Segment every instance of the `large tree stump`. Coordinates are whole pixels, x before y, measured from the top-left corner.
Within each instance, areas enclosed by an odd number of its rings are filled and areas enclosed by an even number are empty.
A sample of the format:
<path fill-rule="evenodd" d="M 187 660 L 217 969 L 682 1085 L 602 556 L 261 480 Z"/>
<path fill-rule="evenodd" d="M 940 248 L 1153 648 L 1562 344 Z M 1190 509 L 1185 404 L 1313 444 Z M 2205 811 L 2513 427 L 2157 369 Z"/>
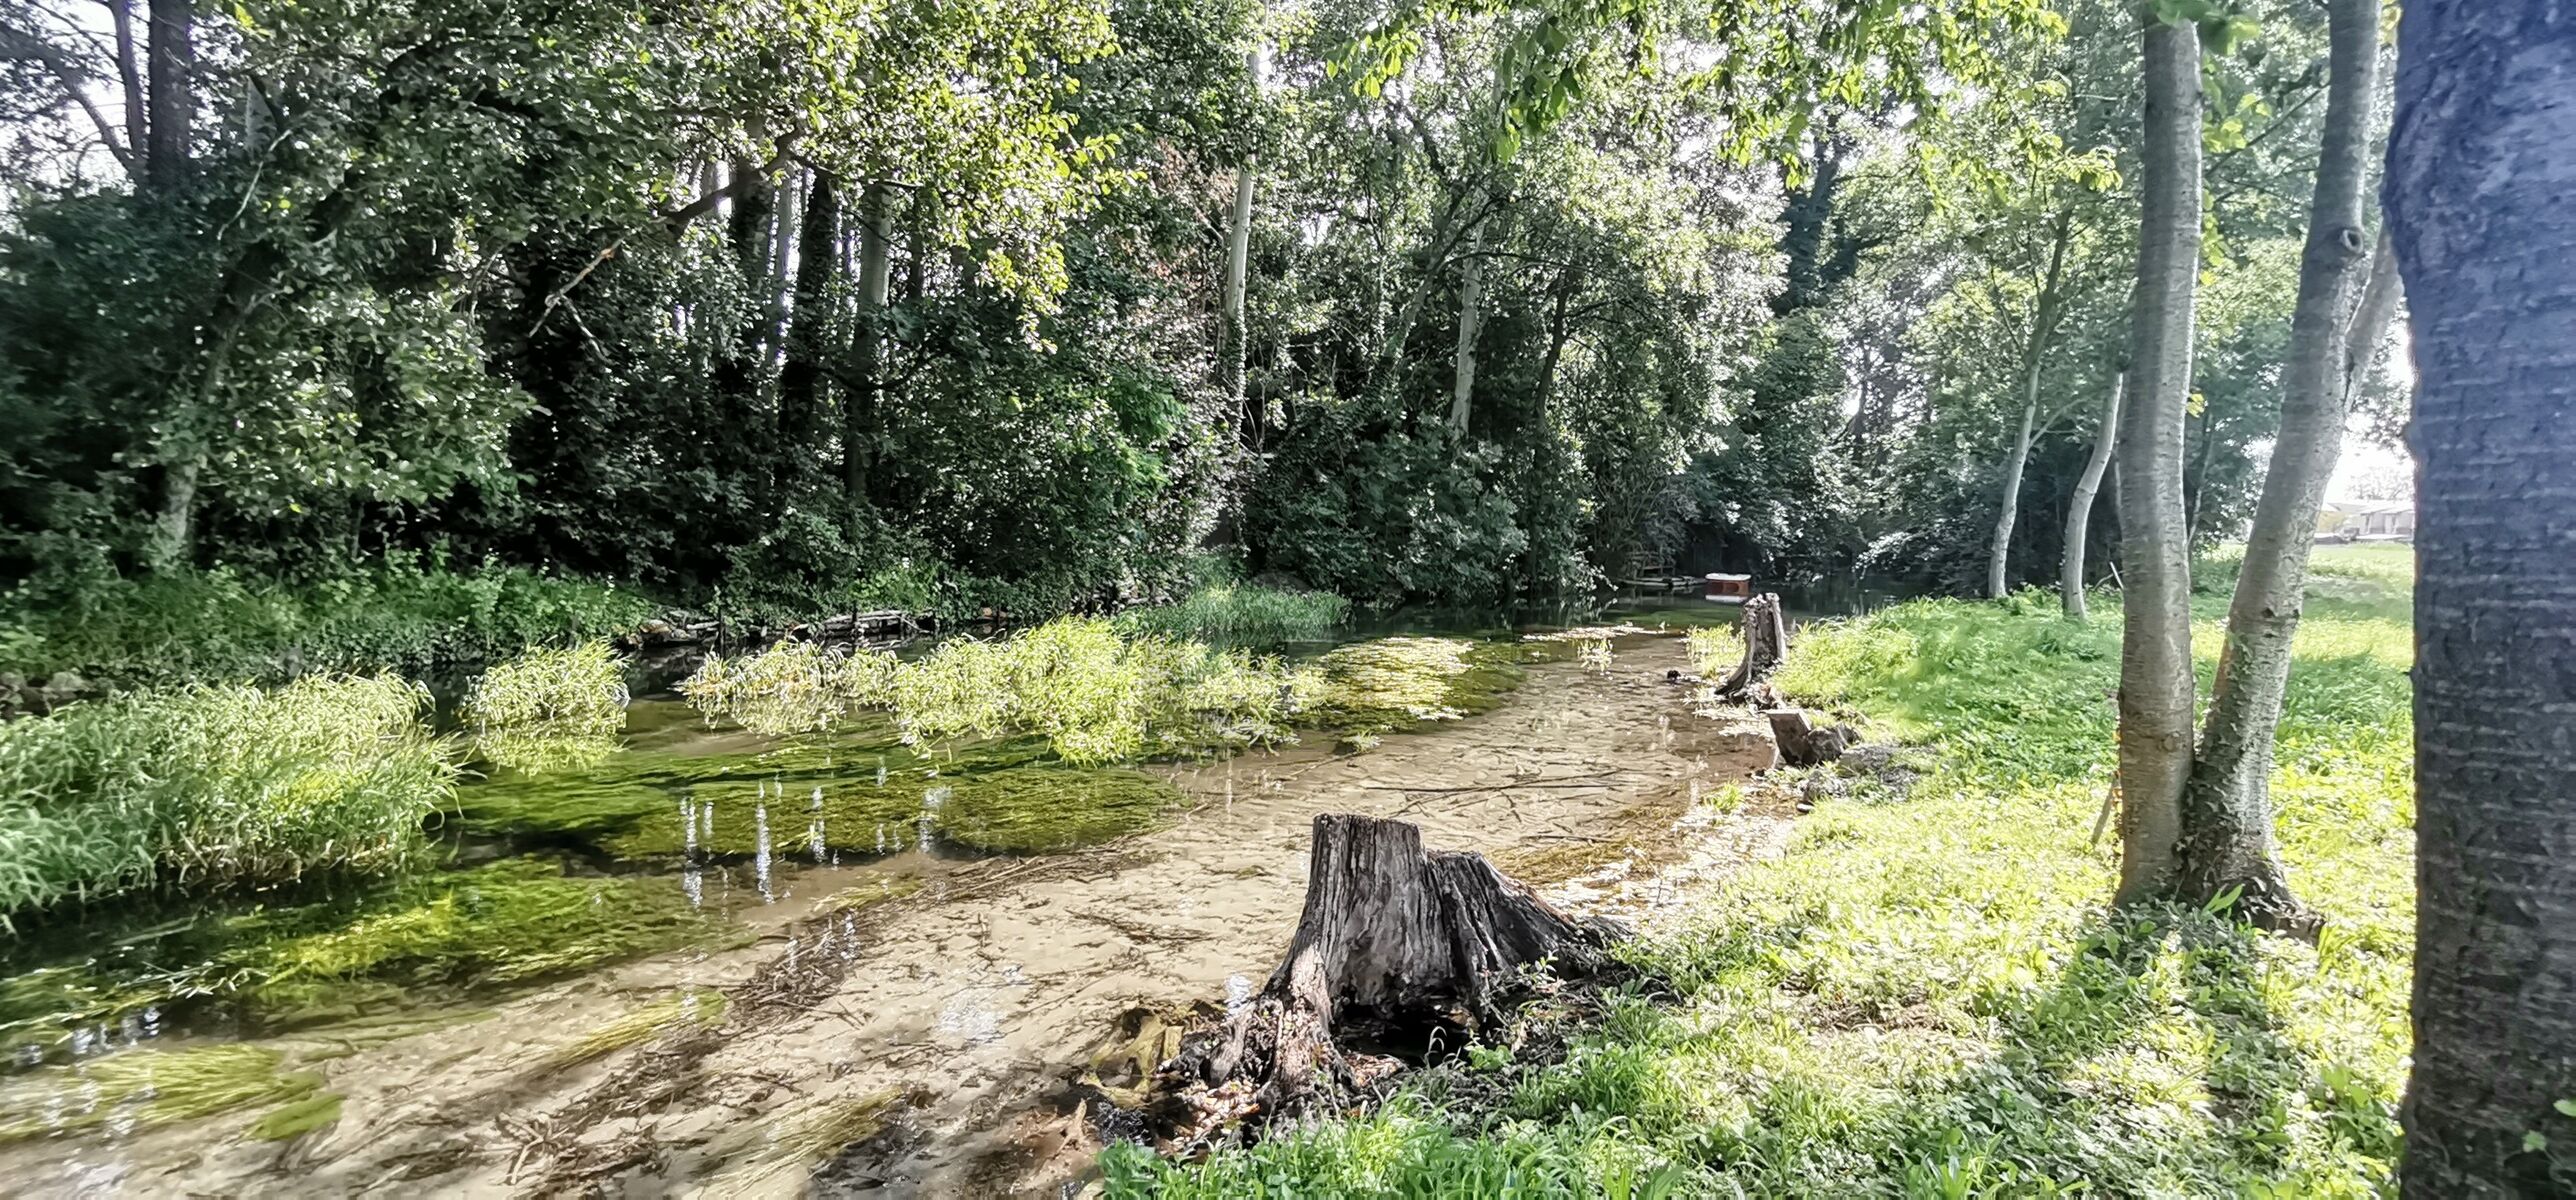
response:
<path fill-rule="evenodd" d="M 1777 594 L 1763 593 L 1748 600 L 1743 607 L 1742 624 L 1743 657 L 1736 669 L 1715 687 L 1715 698 L 1722 702 L 1742 702 L 1768 707 L 1778 698 L 1767 682 L 1785 661 L 1788 643 L 1781 603 Z"/>
<path fill-rule="evenodd" d="M 1284 960 L 1255 998 L 1218 1027 L 1192 1037 L 1169 1067 L 1173 1074 L 1234 1095 L 1231 1115 L 1292 1113 L 1319 1090 L 1358 1087 L 1393 1068 L 1373 1047 L 1421 1054 L 1441 1031 L 1461 1033 L 1500 1026 L 1499 995 L 1520 968 L 1546 962 L 1562 977 L 1591 976 L 1609 964 L 1604 949 L 1624 932 L 1611 922 L 1570 918 L 1502 874 L 1480 854 L 1423 850 L 1417 826 L 1355 815 L 1325 814 L 1314 818 L 1310 880 L 1303 914 Z"/>

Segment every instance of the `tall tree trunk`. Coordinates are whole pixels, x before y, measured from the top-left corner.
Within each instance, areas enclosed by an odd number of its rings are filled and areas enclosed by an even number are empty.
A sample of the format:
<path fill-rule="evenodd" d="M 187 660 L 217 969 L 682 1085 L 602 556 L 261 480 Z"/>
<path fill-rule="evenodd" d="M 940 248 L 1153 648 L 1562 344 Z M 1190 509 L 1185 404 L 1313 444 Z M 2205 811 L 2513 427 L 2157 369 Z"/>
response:
<path fill-rule="evenodd" d="M 843 439 L 844 499 L 849 530 L 855 538 L 870 500 L 870 476 L 884 380 L 885 317 L 890 285 L 890 189 L 884 183 L 871 183 L 863 190 L 860 208 L 859 320 L 856 350 L 857 386 L 851 389 L 844 405 Z"/>
<path fill-rule="evenodd" d="M 1486 230 L 1481 221 L 1470 234 L 1465 256 L 1460 265 L 1461 276 L 1458 301 L 1457 338 L 1453 356 L 1453 398 L 1448 417 L 1449 426 L 1462 435 L 1467 431 L 1477 367 L 1477 343 L 1481 334 L 1484 262 L 1482 252 Z"/>
<path fill-rule="evenodd" d="M 2075 486 L 2066 517 L 2060 583 L 2062 604 L 2066 617 L 2079 621 L 2087 619 L 2086 564 L 2090 514 L 2117 445 L 2127 372 L 2116 374 L 2091 452 Z"/>
<path fill-rule="evenodd" d="M 824 364 L 831 313 L 828 298 L 831 283 L 841 264 L 839 249 L 841 210 L 836 184 L 829 174 L 819 171 L 813 173 L 798 232 L 793 301 L 780 386 L 781 475 L 805 476 L 803 465 L 823 442 L 825 427 L 822 414 L 828 411 Z"/>
<path fill-rule="evenodd" d="M 148 11 L 147 68 L 149 83 L 149 138 L 143 156 L 147 181 L 157 190 L 167 191 L 180 185 L 187 178 L 194 109 L 194 85 L 193 0 L 150 0 Z"/>
<path fill-rule="evenodd" d="M 1223 312 L 1218 366 L 1219 386 L 1237 419 L 1249 422 L 1245 406 L 1248 339 L 1246 304 L 1249 242 L 1256 187 L 1253 165 L 1248 157 L 1238 168 L 1229 228 L 1228 248 L 1221 300 Z"/>
<path fill-rule="evenodd" d="M 148 108 L 133 25 L 131 0 L 108 0 L 107 7 L 110 13 L 115 62 L 123 108 L 123 124 L 130 153 L 138 159 L 148 155 L 150 144 Z M 128 162 L 129 173 L 135 168 Z"/>
<path fill-rule="evenodd" d="M 2318 512 L 2339 455 L 2347 413 L 2344 363 L 2369 245 L 2363 201 L 2378 64 L 2379 0 L 2330 0 L 2330 85 L 2284 382 L 2281 423 L 2229 611 L 2226 639 L 2192 775 L 2184 794 L 2179 893 L 2187 902 L 2202 903 L 2239 888 L 2239 911 L 2267 928 L 2311 932 L 2319 920 L 2292 893 L 2279 857 L 2268 790 L 2275 732 L 2286 686 Z"/>
<path fill-rule="evenodd" d="M 2031 327 L 2026 345 L 2022 374 L 2023 405 L 2015 440 L 2006 461 L 1998 517 L 1989 550 L 1987 592 L 1989 599 L 2002 599 L 2007 589 L 2010 544 L 2017 518 L 2018 503 L 2038 413 L 2040 384 L 2046 351 L 2056 318 L 2064 259 L 2071 236 L 2072 212 L 2063 210 L 2054 224 L 2052 245 L 2042 287 L 2034 299 Z"/>
<path fill-rule="evenodd" d="M 1820 304 L 1824 288 L 1822 261 L 1839 183 L 1845 147 L 1830 128 L 1819 127 L 1814 138 L 1815 165 L 1805 189 L 1790 189 L 1783 215 L 1782 249 L 1785 257 L 1785 287 L 1772 300 L 1775 316 Z"/>
<path fill-rule="evenodd" d="M 2570 137 L 2571 97 L 2576 97 L 2576 6 L 2541 0 L 2408 0 L 2402 23 L 2385 205 L 2411 311 L 2419 384 L 2412 427 L 2418 467 L 2416 686 L 2417 875 L 2413 1069 L 2404 1106 L 2404 1194 L 2427 1198 L 2565 1195 L 2576 1183 L 2564 1165 L 2572 1122 L 2553 1105 L 2576 1097 L 2576 559 L 2567 542 L 2576 525 L 2576 304 L 2576 137 Z M 2551 1139 L 2546 1153 L 2524 1148 L 2531 1132 Z"/>
<path fill-rule="evenodd" d="M 2142 221 L 2130 356 L 2133 385 L 2121 428 L 2116 488 L 2126 570 L 2119 712 L 2118 781 L 2121 797 L 2122 868 L 2117 897 L 2124 902 L 2161 893 L 2171 881 L 2180 829 L 2180 798 L 2191 764 L 2195 687 L 2191 657 L 2188 548 L 2183 507 L 2183 431 L 2192 367 L 2195 290 L 2201 237 L 2200 88 L 2197 27 L 2189 21 L 2165 22 L 2143 7 L 2145 112 L 2142 146 Z"/>

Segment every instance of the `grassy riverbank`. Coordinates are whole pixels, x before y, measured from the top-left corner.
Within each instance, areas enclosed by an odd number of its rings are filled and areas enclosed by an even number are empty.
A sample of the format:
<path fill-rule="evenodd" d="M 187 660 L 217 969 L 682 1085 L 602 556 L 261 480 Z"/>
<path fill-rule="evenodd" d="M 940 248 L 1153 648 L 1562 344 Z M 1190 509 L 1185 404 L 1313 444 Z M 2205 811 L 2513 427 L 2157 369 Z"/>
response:
<path fill-rule="evenodd" d="M 1706 896 L 1691 918 L 1632 947 L 1671 990 L 1625 998 L 1559 1062 L 1520 1067 L 1506 1054 L 1474 1054 L 1380 1111 L 1179 1169 L 1124 1147 L 1104 1157 L 1113 1195 L 1432 1195 L 1472 1177 L 1519 1195 L 2370 1195 L 2388 1187 L 2405 1050 L 2411 916 L 2410 560 L 2404 548 L 2352 547 L 2321 552 L 2281 731 L 2275 791 L 2293 881 L 2331 922 L 2315 947 L 2243 931 L 2218 914 L 2178 910 L 2106 912 L 2116 850 L 2088 840 L 2111 771 L 2118 610 L 2071 626 L 2044 596 L 2001 604 L 1919 601 L 1801 636 L 1781 685 L 1810 703 L 1847 709 L 1931 751 L 1935 766 L 1901 802 L 1827 801 L 1804 822 L 1784 859 L 1751 868 Z M 2215 660 L 2224 593 L 2202 596 L 2196 642 L 2205 673 Z M 1507 1097 L 1499 1103 L 1443 1103 L 1458 1094 Z"/>

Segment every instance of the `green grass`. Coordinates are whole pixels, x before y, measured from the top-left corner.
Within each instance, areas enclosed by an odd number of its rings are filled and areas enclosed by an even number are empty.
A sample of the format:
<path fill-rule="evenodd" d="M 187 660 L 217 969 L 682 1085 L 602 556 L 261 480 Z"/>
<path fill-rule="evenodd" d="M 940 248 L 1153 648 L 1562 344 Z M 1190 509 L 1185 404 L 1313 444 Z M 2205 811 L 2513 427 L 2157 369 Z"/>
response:
<path fill-rule="evenodd" d="M 2411 935 L 2410 624 L 2395 556 L 2374 545 L 2319 554 L 2317 595 L 2299 635 L 2274 782 L 2293 884 L 2330 919 L 2316 946 L 2255 934 L 2211 913 L 2166 908 L 2108 911 L 2117 851 L 2087 839 L 2111 770 L 2118 611 L 2080 627 L 2056 618 L 2045 596 L 2008 604 L 1925 601 L 1803 631 L 1780 686 L 1809 703 L 1847 708 L 1926 747 L 1934 768 L 1901 804 L 1824 801 L 1778 862 L 1755 865 L 1703 897 L 1687 922 L 1628 948 L 1672 989 L 1667 997 L 1622 999 L 1557 1062 L 1503 1069 L 1500 1103 L 1442 1105 L 1438 1072 L 1398 1107 L 1177 1167 L 1127 1149 L 1105 1157 L 1112 1195 L 1452 1194 L 1446 1181 L 1498 1159 L 1528 1167 L 1481 1194 L 1593 1195 L 1652 1170 L 1678 1194 L 1730 1196 L 2357 1196 L 2386 1194 L 2399 1144 L 2395 1110 L 2405 1064 Z M 2225 596 L 2203 596 L 2195 635 L 2204 673 L 2214 663 Z"/>
<path fill-rule="evenodd" d="M 243 685 L 200 685 L 77 704 L 53 715 L 0 724 L 0 916 L 164 882 L 278 883 L 319 871 L 382 871 L 398 866 L 421 844 L 421 821 L 448 797 L 456 770 L 452 750 L 422 723 L 427 692 L 394 676 L 310 676 L 274 691 Z"/>
<path fill-rule="evenodd" d="M 1198 589 L 1178 602 L 1120 612 L 1115 622 L 1122 633 L 1216 642 L 1269 643 L 1322 637 L 1349 618 L 1352 604 L 1344 598 L 1327 592 L 1281 590 L 1245 584 L 1219 584 Z"/>
<path fill-rule="evenodd" d="M 493 660 L 531 645 L 565 644 L 628 632 L 659 613 L 659 607 L 637 593 L 594 581 L 553 577 L 520 568 L 488 565 L 470 571 L 398 563 L 310 582 L 288 583 L 221 570 L 126 579 L 90 579 L 42 593 L 23 590 L 0 597 L 0 674 L 16 674 L 36 683 L 65 670 L 103 686 L 174 685 L 209 679 L 280 680 L 310 671 L 398 669 L 417 673 L 445 665 Z"/>

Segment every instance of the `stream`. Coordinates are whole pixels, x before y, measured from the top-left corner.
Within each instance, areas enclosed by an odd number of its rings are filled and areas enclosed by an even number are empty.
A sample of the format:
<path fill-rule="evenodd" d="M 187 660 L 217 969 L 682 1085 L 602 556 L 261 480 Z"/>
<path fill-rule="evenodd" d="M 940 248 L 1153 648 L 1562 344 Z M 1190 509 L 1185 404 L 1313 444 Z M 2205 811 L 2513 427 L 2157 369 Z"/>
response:
<path fill-rule="evenodd" d="M 18 1064 L 0 1083 L 0 1166 L 14 1194 L 819 1194 L 1049 1195 L 1081 1180 L 1107 1131 L 1071 1084 L 1119 1041 L 1122 1018 L 1248 998 L 1284 949 L 1303 901 L 1309 823 L 1320 812 L 1357 812 L 1419 823 L 1430 846 L 1483 852 L 1563 905 L 1650 925 L 1697 879 L 1778 850 L 1788 814 L 1744 801 L 1731 785 L 1771 762 L 1769 737 L 1749 719 L 1694 714 L 1682 638 L 1624 626 L 1604 658 L 1514 641 L 1521 679 L 1484 711 L 1349 745 L 1319 733 L 1294 746 L 1193 762 L 1076 771 L 1014 743 L 962 755 L 905 748 L 879 718 L 811 738 L 775 739 L 715 726 L 667 695 L 636 700 L 619 743 L 525 773 L 499 769 L 460 788 L 459 811 L 441 820 L 437 861 L 393 880 L 264 894 L 146 899 L 24 927 L 0 962 L 0 1040 Z M 1151 810 L 1139 828 L 1030 828 L 979 809 L 979 797 L 1018 787 L 1093 789 L 1105 811 Z"/>

